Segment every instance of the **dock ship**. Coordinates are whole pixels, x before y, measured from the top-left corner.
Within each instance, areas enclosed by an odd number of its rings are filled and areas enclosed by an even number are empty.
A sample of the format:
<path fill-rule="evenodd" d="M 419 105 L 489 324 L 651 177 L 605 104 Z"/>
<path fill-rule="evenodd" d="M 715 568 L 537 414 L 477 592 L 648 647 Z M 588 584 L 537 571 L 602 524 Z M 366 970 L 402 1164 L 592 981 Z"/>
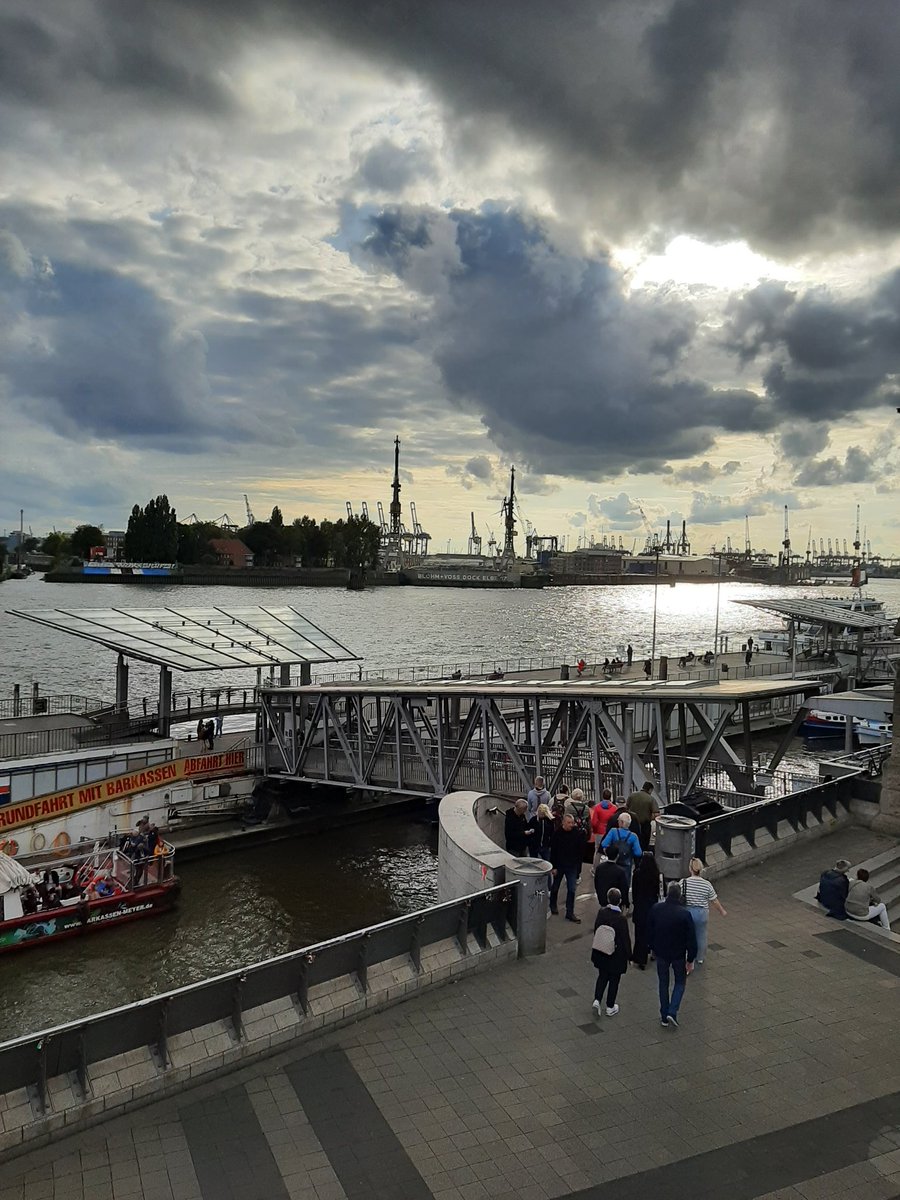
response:
<path fill-rule="evenodd" d="M 414 586 L 440 586 L 494 588 L 543 587 L 549 580 L 549 575 L 538 573 L 533 562 L 516 559 L 492 558 L 487 556 L 440 554 L 428 556 L 418 564 L 405 566 L 402 571 L 402 583 Z"/>

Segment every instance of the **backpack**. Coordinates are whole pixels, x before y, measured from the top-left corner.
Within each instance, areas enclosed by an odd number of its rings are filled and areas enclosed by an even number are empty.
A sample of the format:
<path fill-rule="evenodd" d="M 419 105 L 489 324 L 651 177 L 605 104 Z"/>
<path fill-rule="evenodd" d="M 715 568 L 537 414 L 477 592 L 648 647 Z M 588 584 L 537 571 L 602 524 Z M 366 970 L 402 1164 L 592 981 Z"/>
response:
<path fill-rule="evenodd" d="M 576 828 L 583 828 L 585 821 L 585 814 L 587 810 L 587 803 L 570 801 L 571 806 L 576 823 Z"/>
<path fill-rule="evenodd" d="M 610 925 L 599 925 L 595 931 L 592 943 L 592 950 L 600 953 L 604 955 L 611 956 L 615 950 L 615 931 Z"/>
<path fill-rule="evenodd" d="M 619 829 L 617 830 L 618 836 L 610 843 L 616 845 L 618 852 L 617 863 L 627 871 L 633 862 L 633 852 L 629 837 L 630 831 Z"/>

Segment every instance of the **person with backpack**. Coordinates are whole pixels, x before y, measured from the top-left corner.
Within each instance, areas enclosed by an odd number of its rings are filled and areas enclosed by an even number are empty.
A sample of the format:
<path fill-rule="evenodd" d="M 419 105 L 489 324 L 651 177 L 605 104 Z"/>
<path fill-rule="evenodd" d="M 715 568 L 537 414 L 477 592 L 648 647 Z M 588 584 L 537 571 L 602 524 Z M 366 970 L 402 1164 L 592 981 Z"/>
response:
<path fill-rule="evenodd" d="M 553 880 L 550 891 L 550 912 L 554 915 L 558 913 L 557 901 L 560 888 L 564 878 L 567 886 L 565 919 L 579 924 L 581 919 L 574 914 L 574 906 L 578 882 L 583 863 L 584 831 L 576 828 L 573 817 L 567 814 L 563 816 L 561 827 L 555 832 L 551 841 L 550 858 Z"/>
<path fill-rule="evenodd" d="M 611 888 L 608 892 L 606 905 L 599 910 L 595 923 L 591 954 L 591 960 L 597 971 L 593 1009 L 596 1015 L 600 1014 L 605 992 L 606 996 L 606 1015 L 612 1017 L 620 1011 L 616 1001 L 620 980 L 627 970 L 631 954 L 631 940 L 627 921 L 621 910 L 622 895 L 618 888 Z"/>
<path fill-rule="evenodd" d="M 631 884 L 631 877 L 635 860 L 640 858 L 643 852 L 639 840 L 630 829 L 632 819 L 629 813 L 621 812 L 618 817 L 617 826 L 609 830 L 601 843 L 602 848 L 607 849 L 614 844 L 618 851 L 618 863 L 625 871 L 627 878 L 629 891 Z M 627 903 L 627 893 L 625 898 Z"/>

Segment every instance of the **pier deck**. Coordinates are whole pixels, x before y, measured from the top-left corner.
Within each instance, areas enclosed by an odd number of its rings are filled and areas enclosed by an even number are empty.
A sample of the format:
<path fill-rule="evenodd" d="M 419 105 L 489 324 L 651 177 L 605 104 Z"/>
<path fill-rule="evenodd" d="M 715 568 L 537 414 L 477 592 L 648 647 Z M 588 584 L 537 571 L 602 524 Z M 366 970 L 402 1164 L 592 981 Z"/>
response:
<path fill-rule="evenodd" d="M 679 1031 L 659 1028 L 655 972 L 628 971 L 619 992 L 620 1015 L 595 1019 L 590 1009 L 595 975 L 588 958 L 595 899 L 580 899 L 581 927 L 551 919 L 549 952 L 541 958 L 510 962 L 435 991 L 192 1091 L 184 1092 L 0 1166 L 1 1200 L 363 1200 L 647 1200 L 802 1200 L 853 1195 L 854 1200 L 889 1200 L 900 1195 L 900 1040 L 896 1035 L 900 957 L 888 948 L 875 962 L 861 951 L 865 938 L 835 939 L 840 927 L 791 896 L 839 855 L 858 862 L 883 849 L 887 840 L 855 827 L 729 878 L 720 887 L 728 918 L 711 918 L 709 959 L 688 982 Z"/>

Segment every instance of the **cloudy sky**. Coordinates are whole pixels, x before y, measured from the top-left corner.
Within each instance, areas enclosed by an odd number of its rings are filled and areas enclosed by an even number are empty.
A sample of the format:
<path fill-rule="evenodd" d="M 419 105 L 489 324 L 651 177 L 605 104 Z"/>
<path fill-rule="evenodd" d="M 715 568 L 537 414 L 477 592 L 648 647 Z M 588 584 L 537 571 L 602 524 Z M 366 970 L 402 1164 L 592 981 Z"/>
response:
<path fill-rule="evenodd" d="M 0 530 L 17 525 L 20 506 L 36 531 L 90 520 L 122 528 L 131 505 L 166 490 L 181 516 L 242 518 L 245 491 L 257 514 L 334 516 L 388 498 L 393 436 L 403 439 L 404 492 L 439 549 L 463 545 L 471 509 L 482 532 L 494 527 L 510 463 L 520 471 L 522 513 L 543 535 L 644 537 L 644 522 L 687 519 L 696 549 L 742 537 L 747 514 L 756 546 L 778 547 L 784 503 L 790 505 L 793 541 L 852 537 L 857 502 L 873 550 L 900 552 L 897 482 L 900 387 L 900 6 L 888 0 L 369 0 L 5 0 L 0 13 Z"/>

